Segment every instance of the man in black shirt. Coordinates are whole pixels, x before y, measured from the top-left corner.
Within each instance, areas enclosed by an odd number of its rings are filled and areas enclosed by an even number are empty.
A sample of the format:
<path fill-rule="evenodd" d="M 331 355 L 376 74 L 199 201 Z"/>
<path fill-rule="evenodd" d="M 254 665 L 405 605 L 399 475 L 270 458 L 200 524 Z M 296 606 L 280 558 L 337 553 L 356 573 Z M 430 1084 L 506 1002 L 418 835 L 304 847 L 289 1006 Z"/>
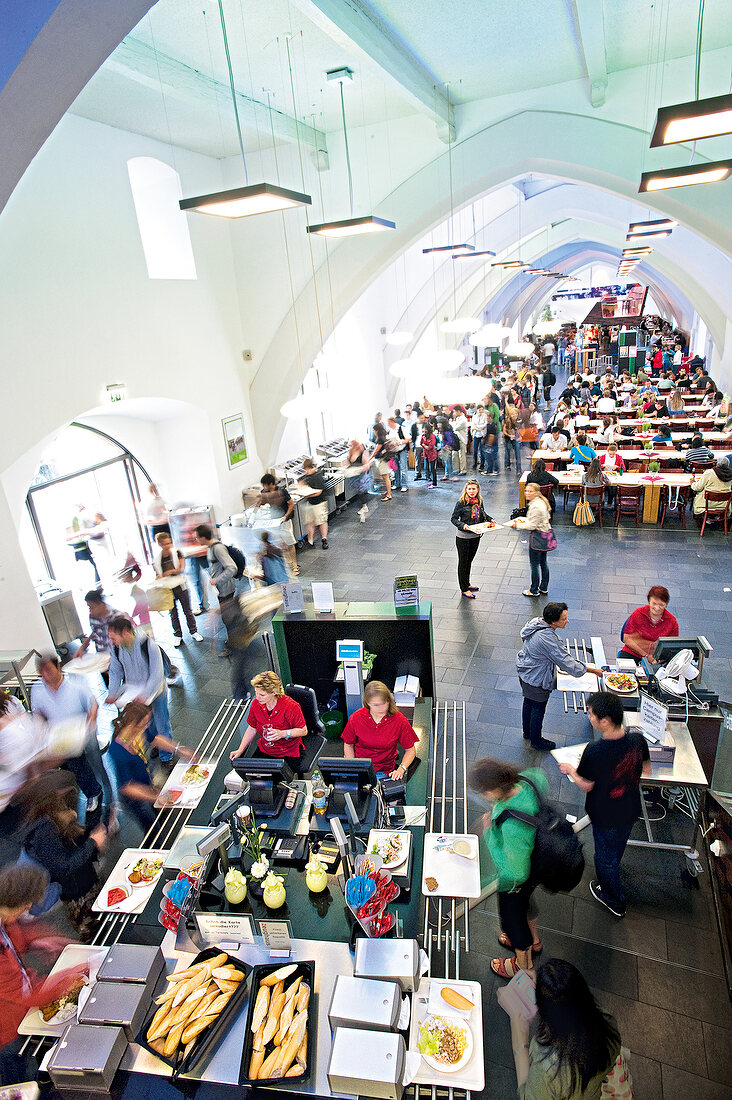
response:
<path fill-rule="evenodd" d="M 307 541 L 308 547 L 313 547 L 315 527 L 318 526 L 321 536 L 323 549 L 328 549 L 328 508 L 325 482 L 321 474 L 317 472 L 314 461 L 309 458 L 303 462 L 304 475 L 300 481 L 310 489 L 318 491 L 308 497 L 305 514 Z"/>
<path fill-rule="evenodd" d="M 649 775 L 651 768 L 648 747 L 644 738 L 638 734 L 626 732 L 623 726 L 623 707 L 619 698 L 608 692 L 597 692 L 589 697 L 588 714 L 593 728 L 601 734 L 601 739 L 587 745 L 576 769 L 570 764 L 560 764 L 560 770 L 571 777 L 581 790 L 586 792 L 586 811 L 591 820 L 595 847 L 595 864 L 597 880 L 590 883 L 590 891 L 595 899 L 617 917 L 625 916 L 626 902 L 620 877 L 620 863 L 634 823 L 641 813 L 640 776 Z"/>

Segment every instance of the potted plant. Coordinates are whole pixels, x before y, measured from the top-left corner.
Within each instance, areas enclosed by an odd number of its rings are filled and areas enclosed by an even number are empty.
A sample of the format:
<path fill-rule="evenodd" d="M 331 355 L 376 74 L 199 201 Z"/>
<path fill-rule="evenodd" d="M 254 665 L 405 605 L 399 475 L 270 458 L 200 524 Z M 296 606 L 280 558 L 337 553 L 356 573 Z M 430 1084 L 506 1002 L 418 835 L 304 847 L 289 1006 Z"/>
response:
<path fill-rule="evenodd" d="M 656 460 L 651 460 L 649 464 L 649 471 L 653 473 L 658 473 L 660 470 L 660 461 Z"/>
<path fill-rule="evenodd" d="M 242 855 L 246 855 L 250 863 L 249 874 L 252 893 L 261 897 L 262 883 L 269 870 L 269 861 L 262 851 L 261 844 L 261 834 L 253 813 L 249 814 L 246 822 L 239 818 L 242 831 Z"/>

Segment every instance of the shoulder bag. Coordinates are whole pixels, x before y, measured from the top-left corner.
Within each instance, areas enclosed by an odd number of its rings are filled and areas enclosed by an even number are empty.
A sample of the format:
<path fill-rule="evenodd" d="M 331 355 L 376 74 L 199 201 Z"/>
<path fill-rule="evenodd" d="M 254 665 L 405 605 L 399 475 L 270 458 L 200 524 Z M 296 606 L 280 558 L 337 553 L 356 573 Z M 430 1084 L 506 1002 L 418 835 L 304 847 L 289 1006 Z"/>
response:
<path fill-rule="evenodd" d="M 544 532 L 537 530 L 531 530 L 529 538 L 529 546 L 531 550 L 547 552 L 556 549 L 558 544 L 554 531 L 551 528 L 548 532 Z"/>

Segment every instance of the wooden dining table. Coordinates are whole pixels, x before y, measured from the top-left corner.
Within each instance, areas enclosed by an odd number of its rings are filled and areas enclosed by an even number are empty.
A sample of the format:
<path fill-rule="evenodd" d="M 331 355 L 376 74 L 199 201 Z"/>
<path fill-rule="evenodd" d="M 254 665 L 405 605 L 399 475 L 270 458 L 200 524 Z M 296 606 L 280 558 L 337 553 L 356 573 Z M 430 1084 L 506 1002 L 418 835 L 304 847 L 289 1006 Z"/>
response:
<path fill-rule="evenodd" d="M 657 524 L 659 519 L 661 496 L 661 489 L 665 486 L 669 488 L 679 488 L 691 485 L 695 475 L 681 471 L 669 471 L 653 474 L 638 472 L 629 472 L 624 474 L 612 473 L 608 474 L 612 486 L 635 487 L 641 485 L 644 489 L 642 520 L 647 524 Z M 583 467 L 570 467 L 565 470 L 553 471 L 561 489 L 568 487 L 576 489 L 582 485 Z M 525 486 L 529 475 L 526 471 L 519 480 L 519 508 L 526 505 Z"/>
<path fill-rule="evenodd" d="M 626 464 L 630 461 L 636 462 L 641 461 L 647 463 L 651 461 L 657 461 L 663 466 L 674 460 L 684 459 L 684 451 L 680 452 L 671 447 L 659 446 L 650 451 L 622 448 L 622 441 L 618 447 L 618 454 Z M 531 452 L 532 465 L 538 458 L 550 462 L 569 464 L 572 460 L 570 450 L 555 451 L 540 448 Z M 716 462 L 730 453 L 731 443 L 727 449 L 710 448 Z M 593 442 L 592 445 L 599 455 L 607 450 L 607 445 Z"/>

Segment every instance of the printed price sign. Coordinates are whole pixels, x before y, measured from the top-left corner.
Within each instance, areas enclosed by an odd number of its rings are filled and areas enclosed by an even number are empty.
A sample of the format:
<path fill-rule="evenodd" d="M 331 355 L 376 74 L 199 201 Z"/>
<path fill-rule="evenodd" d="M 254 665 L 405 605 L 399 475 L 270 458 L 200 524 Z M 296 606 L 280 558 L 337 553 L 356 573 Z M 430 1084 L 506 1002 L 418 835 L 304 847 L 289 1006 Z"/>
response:
<path fill-rule="evenodd" d="M 282 585 L 283 604 L 283 610 L 287 613 L 303 612 L 304 608 L 304 597 L 302 584 L 296 582 L 288 583 Z"/>
<path fill-rule="evenodd" d="M 206 940 L 217 942 L 221 939 L 236 942 L 254 944 L 254 938 L 251 918 L 247 916 L 232 916 L 216 914 L 195 913 L 195 918 L 200 935 Z"/>
<path fill-rule="evenodd" d="M 640 699 L 640 720 L 644 733 L 658 742 L 664 744 L 668 714 L 668 708 L 642 692 Z"/>
<path fill-rule="evenodd" d="M 264 920 L 259 921 L 259 927 L 265 946 L 269 948 L 271 955 L 286 956 L 291 955 L 291 936 L 290 923 L 286 921 Z"/>
<path fill-rule="evenodd" d="M 393 593 L 394 603 L 396 607 L 418 606 L 419 602 L 419 596 L 418 579 L 416 575 L 407 575 L 394 578 L 393 589 Z"/>

